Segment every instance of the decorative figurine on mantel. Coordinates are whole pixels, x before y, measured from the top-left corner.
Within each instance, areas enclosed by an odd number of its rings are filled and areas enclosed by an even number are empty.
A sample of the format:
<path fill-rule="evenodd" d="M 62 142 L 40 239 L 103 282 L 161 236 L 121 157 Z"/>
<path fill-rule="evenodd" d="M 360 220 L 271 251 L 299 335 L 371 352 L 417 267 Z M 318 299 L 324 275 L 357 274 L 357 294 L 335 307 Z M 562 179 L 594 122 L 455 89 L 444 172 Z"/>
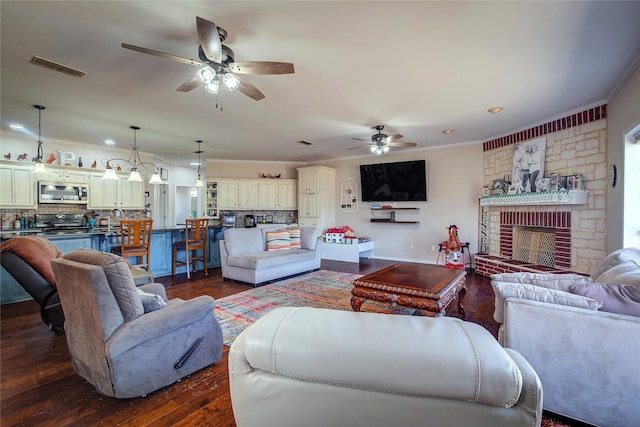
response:
<path fill-rule="evenodd" d="M 10 152 L 6 154 L 5 153 L 4 158 L 7 160 L 11 160 L 11 154 Z"/>
<path fill-rule="evenodd" d="M 96 169 L 97 167 L 97 159 L 95 159 L 91 166 L 92 169 Z"/>
<path fill-rule="evenodd" d="M 83 165 L 82 159 L 80 156 L 78 159 L 78 167 L 82 167 Z"/>
<path fill-rule="evenodd" d="M 25 153 L 18 155 L 18 156 L 17 160 L 20 161 L 27 161 L 27 157 L 28 157 L 27 153 Z"/>
<path fill-rule="evenodd" d="M 47 164 L 52 164 L 57 158 L 57 156 L 53 153 L 51 153 L 49 157 L 46 161 Z"/>

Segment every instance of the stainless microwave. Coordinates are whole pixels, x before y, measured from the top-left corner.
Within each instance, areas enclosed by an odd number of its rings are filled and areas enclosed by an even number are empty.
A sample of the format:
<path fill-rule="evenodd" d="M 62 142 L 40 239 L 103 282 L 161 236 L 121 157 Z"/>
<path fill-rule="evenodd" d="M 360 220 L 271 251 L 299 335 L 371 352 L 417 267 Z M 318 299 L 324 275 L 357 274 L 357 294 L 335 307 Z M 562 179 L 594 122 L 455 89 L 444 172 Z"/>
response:
<path fill-rule="evenodd" d="M 86 204 L 87 202 L 88 188 L 86 184 L 72 183 L 62 183 L 56 182 L 38 181 L 38 203 Z"/>

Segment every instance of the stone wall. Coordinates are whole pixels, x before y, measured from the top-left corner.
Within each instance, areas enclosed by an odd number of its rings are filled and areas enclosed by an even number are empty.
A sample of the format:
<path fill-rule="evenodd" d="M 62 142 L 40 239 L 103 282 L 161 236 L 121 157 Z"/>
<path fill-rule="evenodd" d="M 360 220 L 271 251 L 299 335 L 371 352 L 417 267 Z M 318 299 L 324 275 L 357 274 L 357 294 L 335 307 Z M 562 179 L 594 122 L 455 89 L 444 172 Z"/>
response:
<path fill-rule="evenodd" d="M 589 192 L 586 205 L 489 206 L 488 249 L 489 255 L 502 255 L 500 249 L 500 212 L 571 212 L 571 270 L 590 274 L 606 255 L 607 226 L 606 219 L 607 176 L 606 150 L 607 146 L 606 105 L 597 108 L 588 110 L 496 140 L 484 142 L 484 185 L 491 185 L 494 179 L 502 179 L 506 173 L 511 175 L 513 166 L 514 144 L 542 136 L 546 137 L 545 175 L 553 172 L 563 175 L 582 174 L 586 181 L 586 188 Z M 556 122 L 560 123 L 556 128 Z"/>

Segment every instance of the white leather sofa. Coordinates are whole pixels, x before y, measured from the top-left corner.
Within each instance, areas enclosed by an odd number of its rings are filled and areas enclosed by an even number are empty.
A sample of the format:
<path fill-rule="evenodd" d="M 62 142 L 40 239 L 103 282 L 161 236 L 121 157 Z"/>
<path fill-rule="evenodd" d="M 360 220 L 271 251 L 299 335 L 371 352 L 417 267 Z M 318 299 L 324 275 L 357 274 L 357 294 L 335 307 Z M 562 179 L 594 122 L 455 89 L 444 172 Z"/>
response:
<path fill-rule="evenodd" d="M 496 296 L 494 318 L 500 324 L 499 341 L 506 347 L 516 350 L 531 364 L 540 377 L 544 390 L 544 409 L 587 423 L 602 426 L 638 426 L 640 421 L 640 279 L 640 249 L 629 248 L 616 251 L 605 258 L 591 276 L 515 273 L 492 275 L 492 284 Z M 636 314 L 620 314 L 630 310 Z M 619 309 L 625 303 L 624 310 Z"/>
<path fill-rule="evenodd" d="M 340 311 L 305 307 L 274 309 L 242 332 L 232 345 L 229 354 L 229 367 L 232 404 L 237 427 L 298 426 L 367 426 L 540 426 L 542 411 L 542 389 L 538 376 L 525 359 L 514 351 L 502 348 L 492 335 L 479 325 L 449 317 L 435 318 Z"/>
<path fill-rule="evenodd" d="M 271 228 L 232 228 L 225 231 L 224 239 L 220 241 L 221 271 L 224 279 L 230 279 L 257 285 L 262 283 L 310 271 L 320 269 L 320 248 L 316 227 L 298 227 L 301 231 L 300 236 L 301 248 L 288 250 L 267 251 L 266 232 L 282 229 L 282 227 L 275 226 Z"/>

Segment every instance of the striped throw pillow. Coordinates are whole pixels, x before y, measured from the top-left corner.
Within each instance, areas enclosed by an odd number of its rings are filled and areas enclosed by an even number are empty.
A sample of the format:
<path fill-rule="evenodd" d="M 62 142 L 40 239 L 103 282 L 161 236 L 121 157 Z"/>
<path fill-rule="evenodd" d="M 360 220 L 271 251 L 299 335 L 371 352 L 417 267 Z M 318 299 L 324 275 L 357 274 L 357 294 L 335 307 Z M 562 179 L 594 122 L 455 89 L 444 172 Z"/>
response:
<path fill-rule="evenodd" d="M 277 231 L 266 231 L 266 239 L 267 251 L 290 250 L 290 235 L 288 231 L 284 230 Z"/>
<path fill-rule="evenodd" d="M 290 233 L 290 248 L 293 249 L 300 249 L 301 247 L 301 232 L 300 228 L 290 228 L 286 230 Z"/>

